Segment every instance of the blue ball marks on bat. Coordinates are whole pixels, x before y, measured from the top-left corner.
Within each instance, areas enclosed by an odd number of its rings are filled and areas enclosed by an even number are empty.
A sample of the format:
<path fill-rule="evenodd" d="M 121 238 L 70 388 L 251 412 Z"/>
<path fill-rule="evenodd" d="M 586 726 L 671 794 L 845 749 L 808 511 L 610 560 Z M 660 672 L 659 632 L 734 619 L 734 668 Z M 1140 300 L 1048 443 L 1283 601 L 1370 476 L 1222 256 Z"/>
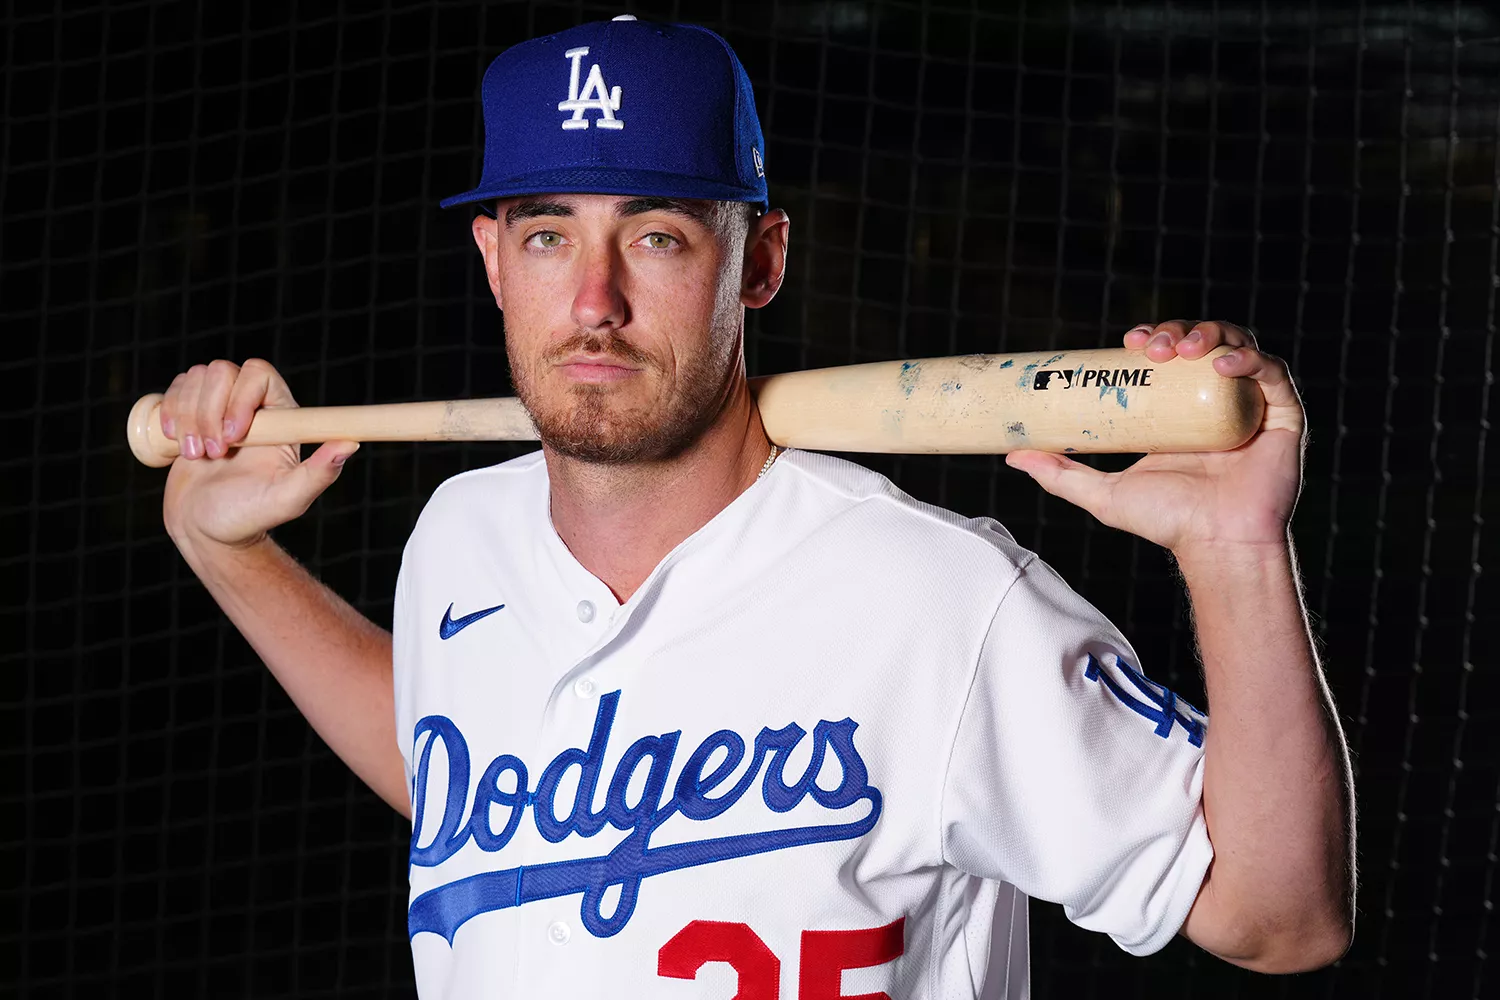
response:
<path fill-rule="evenodd" d="M 999 365 L 999 369 L 1006 369 L 1011 368 L 1014 364 L 1014 359 L 1008 359 Z"/>
<path fill-rule="evenodd" d="M 951 379 L 942 382 L 940 388 L 943 393 L 952 393 L 962 389 L 962 383 Z"/>
<path fill-rule="evenodd" d="M 920 361 L 908 361 L 902 363 L 898 376 L 898 382 L 905 396 L 909 398 L 917 387 L 920 380 L 922 368 Z"/>
<path fill-rule="evenodd" d="M 1025 365 L 1021 370 L 1021 376 L 1017 383 L 1018 387 L 1024 389 L 1032 388 L 1034 384 L 1034 373 L 1041 368 L 1053 364 L 1065 356 L 1062 352 L 1045 359 Z"/>
<path fill-rule="evenodd" d="M 1108 393 L 1113 393 L 1115 396 L 1115 400 L 1119 407 L 1123 409 L 1128 409 L 1128 392 L 1125 386 L 1102 386 L 1099 390 L 1099 397 L 1102 401 Z"/>

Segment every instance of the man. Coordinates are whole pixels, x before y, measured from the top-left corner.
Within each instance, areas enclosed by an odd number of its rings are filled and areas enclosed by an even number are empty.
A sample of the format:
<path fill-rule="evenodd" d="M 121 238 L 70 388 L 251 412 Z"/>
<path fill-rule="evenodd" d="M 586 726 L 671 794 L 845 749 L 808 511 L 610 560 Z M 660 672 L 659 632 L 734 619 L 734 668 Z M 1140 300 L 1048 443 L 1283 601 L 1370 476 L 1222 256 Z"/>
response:
<path fill-rule="evenodd" d="M 404 553 L 392 637 L 360 616 L 269 541 L 267 530 L 305 511 L 358 446 L 328 442 L 301 463 L 291 447 L 232 450 L 258 407 L 296 405 L 268 364 L 216 362 L 179 375 L 163 401 L 163 428 L 183 445 L 168 482 L 164 520 L 185 558 L 324 738 L 361 778 L 413 822 L 409 931 L 422 996 L 880 997 L 1023 996 L 1026 990 L 1025 897 L 1036 894 L 1141 955 L 1181 933 L 1225 960 L 1268 972 L 1315 968 L 1341 955 L 1352 931 L 1350 778 L 1346 753 L 1301 605 L 1288 524 L 1300 485 L 1304 414 L 1284 366 L 1233 324 L 1172 322 L 1130 330 L 1123 342 L 1159 361 L 1235 346 L 1212 364 L 1222 376 L 1254 378 L 1268 403 L 1263 427 L 1245 447 L 1224 454 L 1154 455 L 1110 476 L 1056 455 L 1016 451 L 1007 462 L 1105 522 L 1171 549 L 1189 590 L 1214 723 L 1143 676 L 1125 638 L 998 525 L 919 504 L 858 465 L 771 447 L 745 384 L 743 310 L 768 304 L 784 277 L 789 219 L 766 205 L 763 144 L 745 73 L 722 38 L 701 29 L 618 19 L 527 42 L 500 55 L 484 78 L 487 151 L 481 185 L 445 203 L 492 206 L 472 227 L 505 329 L 515 387 L 540 431 L 542 451 L 450 479 L 432 497 Z"/>

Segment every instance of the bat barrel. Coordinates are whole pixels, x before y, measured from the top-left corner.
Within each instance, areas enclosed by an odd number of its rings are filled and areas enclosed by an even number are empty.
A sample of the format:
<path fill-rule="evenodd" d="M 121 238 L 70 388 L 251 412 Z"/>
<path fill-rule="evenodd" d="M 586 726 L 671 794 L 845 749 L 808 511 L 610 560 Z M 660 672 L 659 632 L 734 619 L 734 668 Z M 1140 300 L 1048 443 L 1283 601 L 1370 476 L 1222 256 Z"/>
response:
<path fill-rule="evenodd" d="M 787 446 L 844 452 L 1000 454 L 1025 448 L 1062 453 L 1112 453 L 1216 451 L 1236 448 L 1254 435 L 1262 420 L 1264 399 L 1253 380 L 1220 376 L 1210 362 L 1229 348 L 1219 348 L 1202 359 L 1153 362 L 1141 351 L 1107 349 L 1003 355 L 975 355 L 880 363 L 789 373 L 755 381 L 761 413 L 771 440 Z"/>

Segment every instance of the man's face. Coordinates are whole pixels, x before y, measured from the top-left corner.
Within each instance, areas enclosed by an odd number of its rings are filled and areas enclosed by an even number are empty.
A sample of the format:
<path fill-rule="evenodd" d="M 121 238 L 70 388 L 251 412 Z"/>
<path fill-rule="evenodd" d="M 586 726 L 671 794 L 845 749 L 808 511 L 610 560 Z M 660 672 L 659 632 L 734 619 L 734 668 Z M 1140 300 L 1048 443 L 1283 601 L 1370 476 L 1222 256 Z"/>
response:
<path fill-rule="evenodd" d="M 718 415 L 735 375 L 742 370 L 742 275 L 746 231 L 740 207 L 708 202 L 597 195 L 541 195 L 500 201 L 496 220 L 477 220 L 475 230 L 504 314 L 508 354 L 516 392 L 537 425 L 542 441 L 559 453 L 591 462 L 622 463 L 667 459 L 691 444 Z M 494 232 L 493 264 L 482 228 Z"/>

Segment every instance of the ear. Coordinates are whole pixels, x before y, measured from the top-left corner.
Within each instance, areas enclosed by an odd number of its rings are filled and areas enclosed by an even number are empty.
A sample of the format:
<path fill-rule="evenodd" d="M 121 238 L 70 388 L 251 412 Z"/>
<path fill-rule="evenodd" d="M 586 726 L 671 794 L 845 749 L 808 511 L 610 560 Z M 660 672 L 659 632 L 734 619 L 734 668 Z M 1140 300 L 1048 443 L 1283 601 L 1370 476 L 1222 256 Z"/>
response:
<path fill-rule="evenodd" d="M 486 273 L 497 307 L 503 309 L 499 279 L 500 269 L 498 254 L 500 223 L 498 219 L 481 213 L 474 218 L 472 225 L 473 238 L 482 256 Z"/>
<path fill-rule="evenodd" d="M 746 238 L 740 299 L 743 305 L 749 308 L 762 308 L 773 299 L 784 278 L 789 232 L 789 217 L 783 209 L 773 209 L 753 221 Z"/>

